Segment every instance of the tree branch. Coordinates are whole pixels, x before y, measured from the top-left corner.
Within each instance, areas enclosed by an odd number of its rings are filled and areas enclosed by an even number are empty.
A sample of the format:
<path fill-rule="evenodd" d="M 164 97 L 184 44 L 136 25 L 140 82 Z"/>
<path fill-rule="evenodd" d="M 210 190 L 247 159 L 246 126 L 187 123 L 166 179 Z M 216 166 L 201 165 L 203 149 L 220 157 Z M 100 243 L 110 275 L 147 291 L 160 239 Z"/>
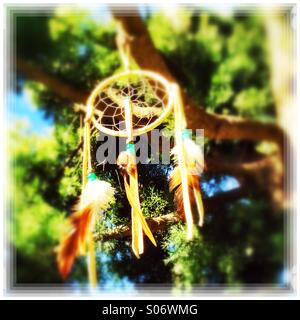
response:
<path fill-rule="evenodd" d="M 127 225 L 122 225 L 115 228 L 111 230 L 106 231 L 102 233 L 96 233 L 94 236 L 94 240 L 97 241 L 105 241 L 109 240 L 114 239 L 129 237 L 131 236 L 131 224 L 125 224 Z M 153 233 L 166 229 L 168 225 L 180 222 L 180 218 L 176 215 L 172 213 L 153 218 L 147 219 L 147 224 L 148 222 L 149 227 Z"/>
<path fill-rule="evenodd" d="M 231 116 L 220 115 L 207 112 L 204 108 L 198 106 L 188 97 L 182 92 L 185 103 L 185 108 L 188 126 L 190 129 L 197 129 L 204 128 L 206 137 L 216 139 L 235 139 L 258 140 L 268 140 L 276 142 L 279 146 L 283 147 L 284 137 L 284 132 L 280 127 L 272 123 L 262 123 L 257 121 Z M 119 24 L 119 33 L 118 44 L 124 47 L 124 51 L 129 53 L 140 68 L 154 71 L 160 73 L 169 80 L 177 82 L 167 66 L 163 58 L 154 46 L 147 29 L 137 12 L 133 15 L 127 16 L 123 15 L 115 9 L 112 9 L 113 15 Z"/>
<path fill-rule="evenodd" d="M 222 193 L 218 194 L 214 196 L 203 200 L 205 212 L 209 212 L 213 210 L 217 206 L 224 205 L 224 202 L 230 202 L 241 197 L 247 190 L 243 187 Z M 155 233 L 161 231 L 166 230 L 169 225 L 177 223 L 181 221 L 180 217 L 177 214 L 171 213 L 170 214 L 162 215 L 158 217 L 146 219 L 149 226 L 152 232 Z M 113 229 L 106 231 L 102 233 L 94 233 L 94 241 L 106 241 L 114 239 L 126 238 L 131 236 L 131 224 L 127 224 L 125 225 L 121 225 Z"/>
<path fill-rule="evenodd" d="M 285 136 L 281 128 L 272 123 L 262 123 L 257 121 L 231 116 L 227 116 L 210 113 L 203 108 L 198 106 L 188 97 L 183 94 L 188 125 L 189 128 L 194 129 L 204 128 L 205 132 L 205 136 L 209 138 L 216 139 L 267 140 L 276 142 L 280 146 L 282 146 L 285 138 Z M 89 94 L 68 84 L 57 77 L 49 74 L 43 70 L 40 66 L 33 64 L 21 58 L 17 58 L 17 70 L 29 78 L 43 84 L 56 94 L 71 101 L 79 103 L 85 103 Z M 147 37 L 142 37 L 142 39 L 130 40 L 130 47 L 141 48 L 142 43 L 146 43 L 142 56 L 140 50 L 136 50 L 131 53 L 139 65 L 143 68 L 152 70 L 160 73 L 170 80 L 176 81 L 170 74 L 163 60 L 159 55 L 154 47 L 149 45 L 149 41 L 152 41 Z M 139 17 L 129 17 L 135 20 Z M 126 20 L 126 17 L 121 18 Z"/>
<path fill-rule="evenodd" d="M 77 102 L 85 102 L 88 96 L 88 93 L 82 91 L 68 84 L 64 81 L 60 79 L 56 76 L 51 75 L 43 70 L 40 66 L 31 63 L 27 61 L 20 57 L 18 57 L 16 63 L 17 71 L 23 74 L 32 80 L 37 81 L 43 84 L 60 97 L 69 99 L 70 101 Z"/>

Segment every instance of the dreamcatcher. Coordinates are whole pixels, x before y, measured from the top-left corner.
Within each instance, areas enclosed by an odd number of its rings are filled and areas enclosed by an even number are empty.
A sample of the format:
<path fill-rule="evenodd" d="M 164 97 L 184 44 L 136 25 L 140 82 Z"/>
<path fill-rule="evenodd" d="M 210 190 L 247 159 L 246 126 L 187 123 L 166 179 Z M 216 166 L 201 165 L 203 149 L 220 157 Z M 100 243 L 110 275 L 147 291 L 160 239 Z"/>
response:
<path fill-rule="evenodd" d="M 114 190 L 107 182 L 99 181 L 92 171 L 90 152 L 90 127 L 92 123 L 97 129 L 106 134 L 121 137 L 126 137 L 126 149 L 119 154 L 117 162 L 120 171 L 123 177 L 126 195 L 131 206 L 132 249 L 137 259 L 144 251 L 143 237 L 145 234 L 156 247 L 156 241 L 143 215 L 140 203 L 134 137 L 145 133 L 159 126 L 173 110 L 175 119 L 175 146 L 172 151 L 175 162 L 175 167 L 170 177 L 170 191 L 175 190 L 175 199 L 179 213 L 184 216 L 187 224 L 187 238 L 191 240 L 194 221 L 192 209 L 194 203 L 198 213 L 199 226 L 203 224 L 203 209 L 200 191 L 199 178 L 202 167 L 202 155 L 200 147 L 194 143 L 191 136 L 186 128 L 186 122 L 180 92 L 177 85 L 168 81 L 158 74 L 150 71 L 136 70 L 131 70 L 113 76 L 100 83 L 94 90 L 87 101 L 84 134 L 83 171 L 83 188 L 80 200 L 73 215 L 70 216 L 69 220 L 72 227 L 69 233 L 63 238 L 58 251 L 58 265 L 61 273 L 65 278 L 70 271 L 75 257 L 84 253 L 88 245 L 88 265 L 90 282 L 96 286 L 96 275 L 94 246 L 92 232 L 98 212 L 107 209 L 113 198 Z"/>

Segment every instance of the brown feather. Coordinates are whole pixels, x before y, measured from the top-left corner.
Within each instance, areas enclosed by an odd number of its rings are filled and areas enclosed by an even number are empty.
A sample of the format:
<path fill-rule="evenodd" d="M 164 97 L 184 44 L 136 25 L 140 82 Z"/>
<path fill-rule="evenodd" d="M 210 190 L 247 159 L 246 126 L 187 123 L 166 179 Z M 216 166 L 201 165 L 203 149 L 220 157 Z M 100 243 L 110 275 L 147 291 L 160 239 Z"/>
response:
<path fill-rule="evenodd" d="M 169 188 L 171 192 L 175 190 L 174 198 L 177 208 L 177 213 L 181 220 L 185 221 L 185 213 L 184 208 L 183 197 L 181 181 L 180 170 L 178 166 L 176 166 L 172 172 L 170 176 L 169 183 Z M 188 183 L 189 197 L 191 205 L 191 206 L 195 206 L 196 205 L 196 201 L 194 191 L 194 189 L 201 194 L 200 188 L 199 177 L 198 175 L 188 175 Z M 197 217 L 194 217 L 194 220 L 197 220 Z"/>
<path fill-rule="evenodd" d="M 156 242 L 152 233 L 144 217 L 140 207 L 137 182 L 137 173 L 136 164 L 132 163 L 130 155 L 125 151 L 120 153 L 120 154 L 117 160 L 117 164 L 124 179 L 125 188 L 127 197 L 132 208 L 132 247 L 135 254 L 139 259 L 139 254 L 143 253 L 143 231 L 152 243 L 156 246 Z"/>
<path fill-rule="evenodd" d="M 74 259 L 79 255 L 84 254 L 86 242 L 92 217 L 92 205 L 79 211 L 74 212 L 69 218 L 69 222 L 71 229 L 68 234 L 64 236 L 57 250 L 57 262 L 60 273 L 64 279 L 68 276 L 74 263 Z"/>

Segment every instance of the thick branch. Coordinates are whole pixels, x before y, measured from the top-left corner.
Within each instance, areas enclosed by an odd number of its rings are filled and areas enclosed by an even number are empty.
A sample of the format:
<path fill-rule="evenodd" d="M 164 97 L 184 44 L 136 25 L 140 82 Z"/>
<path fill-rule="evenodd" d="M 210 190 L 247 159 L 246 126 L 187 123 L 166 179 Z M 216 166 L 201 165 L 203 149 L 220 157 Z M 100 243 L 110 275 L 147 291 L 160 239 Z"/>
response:
<path fill-rule="evenodd" d="M 267 123 L 263 123 L 256 121 L 231 116 L 227 116 L 208 113 L 204 108 L 196 106 L 194 102 L 188 97 L 183 94 L 188 125 L 189 128 L 194 129 L 204 128 L 206 137 L 217 139 L 236 139 L 259 140 L 267 140 L 274 141 L 281 146 L 283 145 L 284 134 L 281 128 L 275 124 Z M 143 22 L 137 13 L 133 16 L 125 16 L 113 10 L 114 17 L 119 22 L 120 30 L 118 44 L 124 46 L 124 51 L 129 53 L 130 55 L 141 68 L 156 71 L 171 81 L 177 81 L 168 68 L 163 58 L 158 52 L 154 46 L 147 29 Z"/>
<path fill-rule="evenodd" d="M 51 75 L 43 70 L 40 66 L 31 63 L 19 57 L 16 64 L 17 71 L 23 74 L 27 77 L 31 79 L 39 82 L 43 84 L 56 94 L 61 97 L 66 98 L 74 102 L 85 102 L 86 98 L 87 98 L 88 94 L 68 84 L 64 81 L 60 79 L 56 76 Z"/>
<path fill-rule="evenodd" d="M 216 195 L 210 198 L 204 199 L 204 206 L 205 212 L 209 212 L 216 208 L 217 206 L 224 205 L 224 202 L 230 202 L 241 197 L 245 192 L 245 188 L 241 187 L 233 190 Z M 117 227 L 111 230 L 106 231 L 102 233 L 97 233 L 93 236 L 95 241 L 106 241 L 114 239 L 126 238 L 131 236 L 131 224 L 125 224 Z M 164 230 L 171 224 L 177 223 L 181 221 L 177 214 L 169 213 L 171 214 L 162 215 L 158 217 L 146 219 L 150 228 L 153 233 Z"/>
<path fill-rule="evenodd" d="M 263 123 L 256 121 L 231 116 L 227 116 L 209 113 L 202 108 L 197 106 L 190 98 L 184 96 L 185 100 L 185 107 L 187 118 L 189 128 L 194 129 L 204 128 L 206 137 L 217 139 L 235 139 L 258 140 L 268 140 L 277 142 L 279 145 L 283 146 L 284 135 L 282 131 L 276 124 L 268 123 Z M 17 62 L 17 70 L 29 78 L 44 84 L 53 92 L 62 97 L 78 103 L 85 103 L 88 93 L 73 87 L 55 76 L 49 74 L 40 67 L 18 57 Z M 154 50 L 156 53 L 145 53 L 142 60 L 138 62 L 146 68 L 159 72 L 170 79 L 166 66 L 158 54 L 156 50 Z M 135 60 L 139 56 L 134 53 Z M 152 56 L 150 60 L 144 58 Z M 153 48 L 147 50 L 152 52 Z"/>
<path fill-rule="evenodd" d="M 250 119 L 246 119 L 234 116 L 226 116 L 207 112 L 202 107 L 198 108 L 192 100 L 186 97 L 185 109 L 187 118 L 188 126 L 192 129 L 204 128 L 206 137 L 216 139 L 231 140 L 229 139 L 250 140 L 256 141 L 263 140 L 273 141 L 282 148 L 284 141 L 284 133 L 280 127 L 273 123 L 264 123 Z"/>

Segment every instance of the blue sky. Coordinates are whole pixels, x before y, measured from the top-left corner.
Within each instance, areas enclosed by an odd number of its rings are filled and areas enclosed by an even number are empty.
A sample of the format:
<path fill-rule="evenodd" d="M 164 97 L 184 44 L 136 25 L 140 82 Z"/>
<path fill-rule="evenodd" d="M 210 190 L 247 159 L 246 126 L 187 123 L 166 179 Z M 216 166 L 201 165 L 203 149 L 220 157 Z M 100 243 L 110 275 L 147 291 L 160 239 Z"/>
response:
<path fill-rule="evenodd" d="M 44 136 L 48 134 L 53 126 L 53 122 L 50 118 L 45 118 L 44 112 L 40 110 L 31 102 L 29 97 L 23 89 L 19 94 L 11 90 L 8 95 L 8 117 L 9 123 L 13 126 L 18 122 L 25 123 L 29 130 L 32 133 Z"/>

